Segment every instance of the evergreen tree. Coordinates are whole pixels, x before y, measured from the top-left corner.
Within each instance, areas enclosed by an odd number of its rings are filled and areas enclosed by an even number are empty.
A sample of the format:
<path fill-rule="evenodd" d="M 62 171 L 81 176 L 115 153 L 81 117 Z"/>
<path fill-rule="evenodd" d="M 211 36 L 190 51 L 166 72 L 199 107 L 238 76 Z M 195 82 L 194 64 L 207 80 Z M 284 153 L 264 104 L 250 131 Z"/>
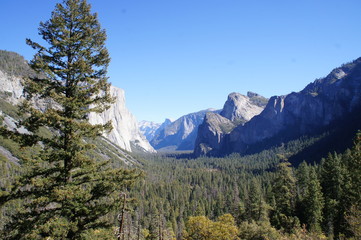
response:
<path fill-rule="evenodd" d="M 306 162 L 302 162 L 299 166 L 296 173 L 297 181 L 297 197 L 296 210 L 296 214 L 299 218 L 301 222 L 302 223 L 306 223 L 306 217 L 307 219 L 306 212 L 303 210 L 307 207 L 306 204 L 307 204 L 305 199 L 308 193 L 308 185 L 310 180 L 309 177 L 310 167 Z"/>
<path fill-rule="evenodd" d="M 307 194 L 308 186 L 309 181 L 310 181 L 309 177 L 310 167 L 306 162 L 302 162 L 299 166 L 296 173 L 297 181 L 297 196 L 300 201 L 302 201 Z"/>
<path fill-rule="evenodd" d="M 349 179 L 350 181 L 350 187 L 348 193 L 353 205 L 356 205 L 361 206 L 361 131 L 359 131 L 356 136 L 355 142 L 353 147 L 351 151 L 347 151 L 344 155 L 347 170 Z"/>
<path fill-rule="evenodd" d="M 255 179 L 257 178 L 252 178 L 249 188 L 248 194 L 247 205 L 246 204 L 247 219 L 257 221 L 261 220 L 261 218 L 265 218 L 267 214 L 266 211 L 266 207 L 262 197 L 261 187 L 260 183 Z"/>
<path fill-rule="evenodd" d="M 343 206 L 343 201 L 345 182 L 345 169 L 342 160 L 341 155 L 335 154 L 329 154 L 327 158 L 322 160 L 321 165 L 321 184 L 323 191 L 325 203 L 324 212 L 324 227 L 327 235 L 332 236 L 337 236 L 341 231 L 344 211 Z"/>
<path fill-rule="evenodd" d="M 311 168 L 310 171 L 308 186 L 307 191 L 305 198 L 305 204 L 304 204 L 306 216 L 306 223 L 308 227 L 311 231 L 320 232 L 321 232 L 321 225 L 323 217 L 322 212 L 324 204 L 323 195 L 321 190 L 321 186 L 316 174 L 315 168 Z"/>
<path fill-rule="evenodd" d="M 298 217 L 295 217 L 296 186 L 296 180 L 293 175 L 292 169 L 288 161 L 284 161 L 279 164 L 277 172 L 277 176 L 273 184 L 273 192 L 275 204 L 271 217 L 271 222 L 275 227 L 283 229 L 288 232 L 295 228 L 299 223 Z"/>
<path fill-rule="evenodd" d="M 361 132 L 359 131 L 356 136 L 355 142 L 353 147 L 351 150 L 347 150 L 343 155 L 342 161 L 344 162 L 345 166 L 345 177 L 343 189 L 344 192 L 341 203 L 342 203 L 341 209 L 343 210 L 342 215 L 345 221 L 341 221 L 344 223 L 344 227 L 339 230 L 349 237 L 359 238 L 361 234 L 360 228 L 361 216 L 360 212 L 361 200 Z"/>
<path fill-rule="evenodd" d="M 106 73 L 110 58 L 105 46 L 106 34 L 98 22 L 96 14 L 92 14 L 86 0 L 64 0 L 63 4 L 57 4 L 50 20 L 40 23 L 39 33 L 47 44 L 43 46 L 28 39 L 26 43 L 38 51 L 31 62 L 31 67 L 38 73 L 36 77 L 25 80 L 26 101 L 19 107 L 24 117 L 18 124 L 28 131 L 17 132 L 2 128 L 0 134 L 11 138 L 25 147 L 39 146 L 40 151 L 33 151 L 33 156 L 21 159 L 22 167 L 27 170 L 13 185 L 10 191 L 0 191 L 0 205 L 15 199 L 23 199 L 23 207 L 12 216 L 12 220 L 6 224 L 4 230 L 0 234 L 6 239 L 81 239 L 91 230 L 99 228 L 108 228 L 110 224 L 105 216 L 118 206 L 120 196 L 118 191 L 134 180 L 137 174 L 133 171 L 118 169 L 112 169 L 108 162 L 92 158 L 89 152 L 93 147 L 87 140 L 94 139 L 110 128 L 110 123 L 103 125 L 92 125 L 88 123 L 89 112 L 103 112 L 112 101 L 109 92 Z M 44 103 L 42 109 L 33 107 L 31 102 L 35 97 Z M 43 126 L 53 133 L 50 137 L 42 135 L 40 130 Z"/>

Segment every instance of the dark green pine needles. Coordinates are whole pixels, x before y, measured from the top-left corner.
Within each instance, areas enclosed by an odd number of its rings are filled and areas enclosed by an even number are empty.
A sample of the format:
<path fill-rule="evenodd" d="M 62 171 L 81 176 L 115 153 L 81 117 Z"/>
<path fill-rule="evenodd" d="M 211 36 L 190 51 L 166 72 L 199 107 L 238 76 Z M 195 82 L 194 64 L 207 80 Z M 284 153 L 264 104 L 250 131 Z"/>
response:
<path fill-rule="evenodd" d="M 57 4 L 50 20 L 40 24 L 39 33 L 46 42 L 44 46 L 27 39 L 27 43 L 37 51 L 30 65 L 37 73 L 37 77 L 24 80 L 26 99 L 20 108 L 23 117 L 19 124 L 29 131 L 11 131 L 3 127 L 0 133 L 27 147 L 34 149 L 31 157 L 25 157 L 20 160 L 25 173 L 16 180 L 9 191 L 0 190 L 0 204 L 4 206 L 13 200 L 19 201 L 19 207 L 1 233 L 4 239 L 81 239 L 89 235 L 89 231 L 99 228 L 110 228 L 107 215 L 119 205 L 120 191 L 137 177 L 137 172 L 120 169 L 112 169 L 107 162 L 89 157 L 88 151 L 94 147 L 86 141 L 95 138 L 111 128 L 111 124 L 99 125 L 89 125 L 88 118 L 90 112 L 104 112 L 113 101 L 109 94 L 109 85 L 106 75 L 110 57 L 105 46 L 106 34 L 97 20 L 97 15 L 90 12 L 90 5 L 84 0 L 66 0 L 61 4 Z M 54 134 L 45 136 L 38 130 L 45 127 Z M 41 103 L 39 107 L 34 107 L 34 99 Z"/>

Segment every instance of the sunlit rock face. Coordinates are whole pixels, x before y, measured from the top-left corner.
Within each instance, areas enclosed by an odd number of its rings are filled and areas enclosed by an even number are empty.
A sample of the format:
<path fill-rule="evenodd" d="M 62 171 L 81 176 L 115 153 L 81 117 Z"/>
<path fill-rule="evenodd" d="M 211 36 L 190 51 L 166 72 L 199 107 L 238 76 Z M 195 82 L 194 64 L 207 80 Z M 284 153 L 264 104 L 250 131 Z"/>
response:
<path fill-rule="evenodd" d="M 212 109 L 208 109 L 197 112 L 188 114 L 168 124 L 162 129 L 160 129 L 151 141 L 152 146 L 157 150 L 171 151 L 178 150 L 193 150 L 196 138 L 199 125 L 202 123 L 206 113 L 209 112 L 217 112 L 217 110 Z"/>
<path fill-rule="evenodd" d="M 139 131 L 136 119 L 125 106 L 125 95 L 122 89 L 112 86 L 110 89 L 111 95 L 115 97 L 115 103 L 106 111 L 100 114 L 91 113 L 88 120 L 93 124 L 104 124 L 111 120 L 114 129 L 109 133 L 104 134 L 110 141 L 127 151 L 132 151 L 132 148 L 136 148 L 139 150 L 149 152 L 155 152 L 151 145 Z M 11 52 L 1 51 L 1 54 L 5 56 L 9 61 L 0 66 L 0 98 L 13 105 L 18 105 L 24 98 L 24 89 L 23 84 L 24 76 L 35 75 L 34 71 L 31 70 L 24 58 L 16 53 Z M 35 95 L 32 102 L 37 109 L 44 110 L 50 106 L 55 108 L 60 106 L 50 100 L 39 99 Z M 6 123 L 11 124 L 10 120 Z M 16 69 L 13 71 L 9 71 L 12 69 Z"/>
<path fill-rule="evenodd" d="M 19 103 L 22 98 L 23 92 L 23 87 L 21 83 L 21 77 L 8 75 L 8 74 L 0 70 L 0 91 L 4 94 L 3 98 L 4 98 L 10 103 L 14 104 L 14 105 Z"/>
<path fill-rule="evenodd" d="M 111 120 L 113 128 L 111 132 L 103 134 L 104 136 L 117 145 L 122 148 L 128 151 L 132 151 L 132 146 L 137 148 L 146 152 L 156 152 L 153 148 L 142 134 L 140 133 L 137 121 L 135 118 L 126 107 L 125 102 L 125 93 L 123 89 L 118 88 L 112 85 L 110 89 L 110 94 L 115 97 L 115 101 L 109 109 L 100 114 L 96 113 L 91 113 L 89 117 L 89 122 L 93 124 L 104 124 Z"/>
<path fill-rule="evenodd" d="M 149 142 L 156 136 L 158 135 L 160 131 L 161 131 L 167 126 L 171 124 L 173 122 L 169 119 L 165 119 L 165 120 L 162 124 L 144 120 L 138 123 L 140 131 L 146 138 Z"/>
<path fill-rule="evenodd" d="M 245 96 L 239 93 L 232 93 L 230 94 L 229 94 L 228 98 L 224 105 L 223 109 L 220 114 L 222 116 L 232 121 L 246 122 L 253 118 L 256 115 L 260 114 L 264 107 L 259 106 L 252 102 L 252 100 L 247 96 Z"/>
<path fill-rule="evenodd" d="M 199 127 L 194 150 L 194 154 L 197 156 L 206 155 L 220 155 L 227 146 L 223 146 L 225 141 L 224 139 L 237 125 L 243 125 L 257 115 L 261 113 L 264 108 L 267 99 L 255 93 L 248 92 L 247 96 L 235 92 L 228 95 L 228 98 L 222 110 L 219 114 L 215 113 L 207 113 L 203 122 Z"/>

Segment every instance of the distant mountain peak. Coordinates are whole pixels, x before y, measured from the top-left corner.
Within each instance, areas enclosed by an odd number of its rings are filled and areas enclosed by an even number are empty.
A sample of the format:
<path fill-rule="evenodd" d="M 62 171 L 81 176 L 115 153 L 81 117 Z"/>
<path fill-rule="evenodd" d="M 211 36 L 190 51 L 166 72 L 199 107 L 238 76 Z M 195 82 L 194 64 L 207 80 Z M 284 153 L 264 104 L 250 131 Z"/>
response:
<path fill-rule="evenodd" d="M 214 113 L 207 113 L 202 124 L 199 126 L 195 146 L 194 152 L 196 156 L 208 154 L 213 154 L 217 155 L 221 150 L 224 137 L 232 131 L 236 126 L 244 124 L 254 117 L 262 112 L 265 106 L 263 102 L 267 101 L 267 99 L 257 94 L 249 92 L 246 96 L 236 92 L 229 93 L 229 95 L 220 114 Z M 263 103 L 259 104 L 258 100 Z M 253 101 L 257 98 L 257 102 Z"/>
<path fill-rule="evenodd" d="M 222 116 L 232 121 L 243 122 L 243 123 L 248 121 L 256 115 L 258 115 L 263 109 L 263 107 L 259 106 L 252 101 L 251 98 L 259 97 L 261 96 L 257 94 L 251 94 L 250 93 L 251 97 L 243 95 L 239 93 L 233 92 L 228 95 L 228 98 L 224 105 L 223 109 L 220 114 Z"/>
<path fill-rule="evenodd" d="M 217 112 L 217 110 L 209 109 L 203 110 L 185 115 L 172 122 L 168 121 L 167 124 L 159 128 L 153 138 L 150 142 L 153 147 L 157 150 L 193 150 L 195 141 L 197 136 L 198 126 L 202 123 L 205 116 L 207 112 Z"/>

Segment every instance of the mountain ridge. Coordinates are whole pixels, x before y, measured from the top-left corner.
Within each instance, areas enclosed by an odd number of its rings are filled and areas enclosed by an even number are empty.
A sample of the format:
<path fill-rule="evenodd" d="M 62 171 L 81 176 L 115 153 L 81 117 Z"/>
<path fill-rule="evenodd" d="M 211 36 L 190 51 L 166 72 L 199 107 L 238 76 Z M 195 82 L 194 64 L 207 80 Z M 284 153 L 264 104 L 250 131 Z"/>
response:
<path fill-rule="evenodd" d="M 235 128 L 239 125 L 243 125 L 257 115 L 261 113 L 265 106 L 268 99 L 263 97 L 256 93 L 248 92 L 247 96 L 234 92 L 229 94 L 223 108 L 219 113 L 207 114 L 203 122 L 199 127 L 195 144 L 194 153 L 197 156 L 208 154 L 217 154 L 221 151 L 224 138 Z"/>
<path fill-rule="evenodd" d="M 243 125 L 239 125 L 222 139 L 215 147 L 220 150 L 214 155 L 230 154 L 231 152 L 245 153 L 254 145 L 263 142 L 269 145 L 271 142 L 267 143 L 268 139 L 275 144 L 307 134 L 311 134 L 325 128 L 344 116 L 348 116 L 353 111 L 361 104 L 361 57 L 354 61 L 332 70 L 325 78 L 317 79 L 299 92 L 295 92 L 282 96 L 275 96 L 271 97 L 265 109 L 258 115 Z M 194 153 L 199 157 L 199 152 L 195 148 Z"/>
<path fill-rule="evenodd" d="M 206 113 L 210 111 L 219 111 L 212 109 L 203 110 L 182 116 L 159 131 L 149 143 L 157 150 L 176 151 L 193 150 L 198 128 L 198 127 L 202 122 Z"/>

